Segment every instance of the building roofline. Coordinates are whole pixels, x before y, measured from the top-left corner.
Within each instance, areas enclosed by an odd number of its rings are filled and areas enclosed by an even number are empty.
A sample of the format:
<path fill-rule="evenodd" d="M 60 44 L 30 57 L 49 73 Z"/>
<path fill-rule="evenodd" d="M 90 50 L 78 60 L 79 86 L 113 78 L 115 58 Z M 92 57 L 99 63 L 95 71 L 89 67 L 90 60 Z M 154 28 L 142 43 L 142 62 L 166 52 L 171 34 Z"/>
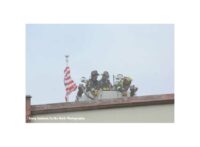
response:
<path fill-rule="evenodd" d="M 174 102 L 174 95 L 173 93 L 171 94 L 153 95 L 143 96 L 139 96 L 124 98 L 108 99 L 83 102 L 73 102 L 57 103 L 49 104 L 35 105 L 31 105 L 31 115 L 43 114 L 54 113 L 71 112 L 76 111 L 93 110 L 100 109 L 115 108 L 124 107 L 143 106 L 150 105 L 169 104 L 173 104 Z"/>

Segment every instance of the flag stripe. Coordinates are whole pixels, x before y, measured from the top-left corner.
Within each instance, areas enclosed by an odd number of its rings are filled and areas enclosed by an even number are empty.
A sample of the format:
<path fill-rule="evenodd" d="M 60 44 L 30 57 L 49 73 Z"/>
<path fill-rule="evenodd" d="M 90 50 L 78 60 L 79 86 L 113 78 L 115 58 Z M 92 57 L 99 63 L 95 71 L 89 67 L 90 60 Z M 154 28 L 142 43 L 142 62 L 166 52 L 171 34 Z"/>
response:
<path fill-rule="evenodd" d="M 66 76 L 65 79 L 66 80 L 68 80 L 72 78 L 70 76 Z"/>
<path fill-rule="evenodd" d="M 70 70 L 69 67 L 66 67 L 64 71 L 64 73 L 68 70 Z"/>
<path fill-rule="evenodd" d="M 69 75 L 70 73 L 71 72 L 67 70 L 65 73 L 65 75 Z"/>
<path fill-rule="evenodd" d="M 70 91 L 77 88 L 77 86 L 76 85 L 72 85 L 72 86 L 66 88 L 67 93 L 68 92 L 72 92 Z"/>
<path fill-rule="evenodd" d="M 74 83 L 72 79 L 71 81 L 70 81 L 66 83 L 68 86 L 68 87 L 72 87 L 70 86 L 75 84 Z"/>

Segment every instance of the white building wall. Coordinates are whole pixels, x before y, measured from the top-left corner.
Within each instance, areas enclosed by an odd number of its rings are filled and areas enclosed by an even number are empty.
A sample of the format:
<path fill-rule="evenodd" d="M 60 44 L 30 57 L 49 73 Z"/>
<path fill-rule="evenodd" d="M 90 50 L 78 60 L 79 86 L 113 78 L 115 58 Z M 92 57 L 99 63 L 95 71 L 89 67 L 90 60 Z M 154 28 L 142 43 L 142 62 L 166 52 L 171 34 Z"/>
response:
<path fill-rule="evenodd" d="M 122 108 L 102 109 L 97 110 L 79 111 L 75 112 L 57 113 L 35 115 L 31 117 L 31 122 L 64 122 L 75 123 L 73 122 L 84 123 L 88 122 L 101 123 L 103 122 L 108 123 L 116 122 L 123 123 L 125 122 L 130 123 L 134 122 L 137 123 L 173 123 L 174 121 L 174 105 L 172 104 L 168 104 L 166 105 L 156 105 L 146 106 L 128 107 Z"/>

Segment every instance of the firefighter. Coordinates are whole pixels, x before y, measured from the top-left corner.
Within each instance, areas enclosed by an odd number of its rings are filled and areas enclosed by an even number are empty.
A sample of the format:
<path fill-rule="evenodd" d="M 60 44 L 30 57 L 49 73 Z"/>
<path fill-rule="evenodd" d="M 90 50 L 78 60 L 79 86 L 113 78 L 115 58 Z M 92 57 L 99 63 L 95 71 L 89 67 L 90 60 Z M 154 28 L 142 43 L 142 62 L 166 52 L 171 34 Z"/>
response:
<path fill-rule="evenodd" d="M 102 78 L 99 83 L 100 83 L 100 88 L 105 91 L 111 90 L 112 89 L 112 85 L 109 79 L 109 73 L 106 71 L 104 71 L 102 75 Z"/>
<path fill-rule="evenodd" d="M 127 96 L 127 92 L 131 84 L 132 80 L 130 77 L 123 77 L 115 86 L 116 90 L 120 91 L 121 92 L 123 96 Z"/>

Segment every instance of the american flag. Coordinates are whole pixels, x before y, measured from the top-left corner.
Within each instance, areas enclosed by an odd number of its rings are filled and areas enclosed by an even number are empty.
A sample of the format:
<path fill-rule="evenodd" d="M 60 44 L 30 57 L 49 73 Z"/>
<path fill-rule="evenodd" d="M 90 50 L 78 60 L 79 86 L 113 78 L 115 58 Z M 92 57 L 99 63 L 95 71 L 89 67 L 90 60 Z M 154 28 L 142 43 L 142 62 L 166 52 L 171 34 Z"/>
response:
<path fill-rule="evenodd" d="M 65 76 L 64 77 L 64 84 L 66 88 L 65 87 L 66 92 L 65 99 L 67 102 L 69 94 L 76 90 L 77 88 L 77 86 L 71 78 L 70 74 L 70 70 L 69 66 L 67 66 L 64 71 Z"/>

